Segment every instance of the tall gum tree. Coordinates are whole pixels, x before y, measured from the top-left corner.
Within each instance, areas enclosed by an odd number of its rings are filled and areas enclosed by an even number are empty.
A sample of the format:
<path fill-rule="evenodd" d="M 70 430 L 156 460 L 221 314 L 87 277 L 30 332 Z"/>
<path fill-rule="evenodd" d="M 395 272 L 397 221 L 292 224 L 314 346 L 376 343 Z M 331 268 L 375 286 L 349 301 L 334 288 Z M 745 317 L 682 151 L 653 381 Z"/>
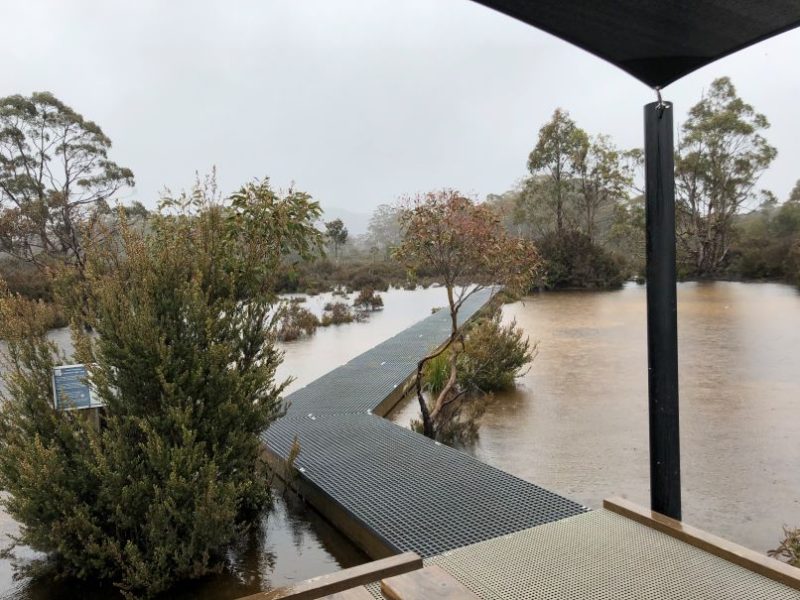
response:
<path fill-rule="evenodd" d="M 729 78 L 723 77 L 713 81 L 707 94 L 690 109 L 689 116 L 683 126 L 675 164 L 678 211 L 677 217 L 678 239 L 695 275 L 702 277 L 712 277 L 719 273 L 730 251 L 735 216 L 756 199 L 755 186 L 760 176 L 776 157 L 777 151 L 761 134 L 770 126 L 767 118 L 741 99 Z"/>
<path fill-rule="evenodd" d="M 593 138 L 585 137 L 575 157 L 576 174 L 580 192 L 575 198 L 584 219 L 584 231 L 592 242 L 596 241 L 598 216 L 603 208 L 612 207 L 627 197 L 627 193 L 632 184 L 632 174 L 627 161 L 623 160 L 624 154 L 615 147 L 608 136 L 600 135 Z"/>
<path fill-rule="evenodd" d="M 548 183 L 544 196 L 555 217 L 556 232 L 560 233 L 566 228 L 565 207 L 573 185 L 572 181 L 577 173 L 580 153 L 587 143 L 587 134 L 575 124 L 567 111 L 557 107 L 550 120 L 540 129 L 537 144 L 528 157 L 528 169 L 534 178 L 541 177 Z"/>
<path fill-rule="evenodd" d="M 54 264 L 65 264 L 76 267 L 82 272 L 85 266 L 85 239 L 93 233 L 92 221 L 107 211 L 107 203 L 121 188 L 134 185 L 134 176 L 130 169 L 119 166 L 108 157 L 111 141 L 96 123 L 88 120 L 48 92 L 37 92 L 28 97 L 17 95 L 0 98 L 0 250 L 20 259 L 45 267 Z"/>
<path fill-rule="evenodd" d="M 423 421 L 423 430 L 426 436 L 435 438 L 437 420 L 447 405 L 458 400 L 458 395 L 451 394 L 456 383 L 460 336 L 458 317 L 459 311 L 469 297 L 489 286 L 503 286 L 513 292 L 526 292 L 537 275 L 540 265 L 539 255 L 530 241 L 508 236 L 498 216 L 490 206 L 478 204 L 454 190 L 445 189 L 421 195 L 407 201 L 398 213 L 403 239 L 395 254 L 412 272 L 423 268 L 441 278 L 446 291 L 451 325 L 450 336 L 443 347 L 420 360 L 417 369 L 416 390 Z M 426 362 L 442 353 L 449 348 L 449 377 L 443 388 L 429 406 L 423 395 L 422 376 Z"/>

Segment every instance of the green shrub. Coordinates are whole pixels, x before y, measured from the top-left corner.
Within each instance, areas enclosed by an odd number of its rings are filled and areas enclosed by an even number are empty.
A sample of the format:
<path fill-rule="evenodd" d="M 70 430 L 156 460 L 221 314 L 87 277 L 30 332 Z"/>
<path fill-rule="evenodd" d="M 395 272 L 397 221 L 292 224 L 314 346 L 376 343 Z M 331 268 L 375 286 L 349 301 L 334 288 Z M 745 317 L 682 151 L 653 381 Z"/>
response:
<path fill-rule="evenodd" d="M 423 387 L 431 395 L 436 396 L 442 391 L 450 375 L 450 352 L 447 350 L 425 362 L 423 369 Z"/>
<path fill-rule="evenodd" d="M 782 560 L 795 567 L 800 567 L 800 528 L 793 529 L 786 527 L 784 529 L 784 538 L 778 548 L 769 551 L 768 555 Z"/>
<path fill-rule="evenodd" d="M 363 288 L 354 301 L 354 306 L 358 309 L 366 311 L 367 310 L 375 311 L 380 309 L 384 306 L 382 297 L 371 288 Z"/>
<path fill-rule="evenodd" d="M 537 353 L 537 345 L 531 345 L 523 330 L 517 326 L 515 321 L 503 326 L 501 320 L 501 314 L 498 309 L 491 316 L 482 318 L 469 329 L 466 339 L 464 350 L 458 357 L 458 382 L 463 388 L 484 392 L 499 391 L 513 387 L 515 380 L 534 359 Z"/>
<path fill-rule="evenodd" d="M 221 205 L 200 185 L 192 194 L 164 204 L 169 213 L 152 217 L 147 237 L 122 224 L 120 237 L 88 248 L 85 287 L 88 309 L 82 315 L 98 334 L 93 336 L 74 326 L 75 356 L 61 356 L 47 339 L 41 305 L 9 294 L 0 298 L 0 331 L 8 342 L 2 374 L 6 389 L 0 407 L 0 488 L 7 513 L 22 524 L 19 542 L 44 554 L 57 575 L 114 584 L 129 596 L 148 597 L 167 589 L 177 580 L 201 577 L 224 566 L 229 546 L 239 541 L 260 510 L 269 505 L 269 474 L 262 459 L 260 434 L 281 413 L 283 384 L 274 381 L 281 358 L 267 326 L 274 302 L 271 277 L 284 253 L 307 255 L 319 235 L 314 226 L 319 207 L 298 191 L 280 198 L 264 182 L 250 184 L 234 195 L 230 205 Z M 104 407 L 101 427 L 93 427 L 76 412 L 62 412 L 52 408 L 51 367 L 68 361 L 92 364 L 91 380 Z"/>
<path fill-rule="evenodd" d="M 323 315 L 321 321 L 321 325 L 326 327 L 332 325 L 336 325 L 350 323 L 356 320 L 356 316 L 347 304 L 339 302 L 325 304 Z"/>
<path fill-rule="evenodd" d="M 46 276 L 44 272 L 31 263 L 11 258 L 0 261 L 0 279 L 4 281 L 9 292 L 20 295 L 26 298 L 48 302 L 53 302 L 53 290 L 50 278 Z"/>
<path fill-rule="evenodd" d="M 791 281 L 800 288 L 800 239 L 798 239 L 791 248 L 789 255 L 786 261 L 786 271 Z"/>
<path fill-rule="evenodd" d="M 626 279 L 625 273 L 620 261 L 601 247 L 593 243 L 588 236 L 578 231 L 565 231 L 560 233 L 555 232 L 547 234 L 537 244 L 541 256 L 545 263 L 544 275 L 538 284 L 549 289 L 591 288 L 608 288 L 619 287 Z"/>
<path fill-rule="evenodd" d="M 278 309 L 274 318 L 275 322 L 275 332 L 276 338 L 280 341 L 292 341 L 298 339 L 303 336 L 312 336 L 315 332 L 320 323 L 319 319 L 309 310 L 299 305 L 306 300 L 297 298 L 287 302 L 283 302 Z"/>

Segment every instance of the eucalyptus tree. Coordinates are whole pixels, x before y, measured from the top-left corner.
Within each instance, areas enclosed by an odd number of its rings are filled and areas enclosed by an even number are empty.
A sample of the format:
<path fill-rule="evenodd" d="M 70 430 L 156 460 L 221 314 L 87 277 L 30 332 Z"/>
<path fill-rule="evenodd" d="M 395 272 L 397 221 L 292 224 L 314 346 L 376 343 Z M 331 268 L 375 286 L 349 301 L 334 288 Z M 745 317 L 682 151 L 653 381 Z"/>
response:
<path fill-rule="evenodd" d="M 348 231 L 341 219 L 335 219 L 325 223 L 325 234 L 330 243 L 333 247 L 334 251 L 334 256 L 338 261 L 339 253 L 339 249 L 347 242 L 348 236 Z"/>
<path fill-rule="evenodd" d="M 30 96 L 14 95 L 0 99 L 0 250 L 20 259 L 44 266 L 55 262 L 76 267 L 82 271 L 85 266 L 85 238 L 94 234 L 93 222 L 102 214 L 107 212 L 108 202 L 121 188 L 134 185 L 133 172 L 109 159 L 111 141 L 97 124 L 87 119 L 48 92 L 37 92 Z"/>
<path fill-rule="evenodd" d="M 800 204 L 800 180 L 798 180 L 792 190 L 787 200 L 788 202 Z"/>
<path fill-rule="evenodd" d="M 367 232 L 370 243 L 382 253 L 387 260 L 391 255 L 392 250 L 399 245 L 401 236 L 398 211 L 397 207 L 387 204 L 380 204 L 373 212 L 370 218 Z"/>
<path fill-rule="evenodd" d="M 718 274 L 726 260 L 733 240 L 732 231 L 735 216 L 757 199 L 755 186 L 760 176 L 777 155 L 776 149 L 768 143 L 762 133 L 770 126 L 767 118 L 741 99 L 729 77 L 722 77 L 713 81 L 707 94 L 690 109 L 688 119 L 684 122 L 675 163 L 678 209 L 677 224 L 680 243 L 695 275 L 709 277 Z"/>
<path fill-rule="evenodd" d="M 632 184 L 632 174 L 627 162 L 623 160 L 625 154 L 615 147 L 608 136 L 598 135 L 592 139 L 584 137 L 575 157 L 576 176 L 580 191 L 576 196 L 576 202 L 583 215 L 584 231 L 591 241 L 595 241 L 598 216 L 603 209 L 610 208 L 625 199 Z"/>
<path fill-rule="evenodd" d="M 530 197 L 534 201 L 543 201 L 555 218 L 555 227 L 558 234 L 566 228 L 566 205 L 574 186 L 573 180 L 579 172 L 580 155 L 587 143 L 587 134 L 570 118 L 568 112 L 557 107 L 550 120 L 540 129 L 537 144 L 528 157 L 528 169 L 534 181 L 539 184 L 536 188 L 537 194 Z"/>

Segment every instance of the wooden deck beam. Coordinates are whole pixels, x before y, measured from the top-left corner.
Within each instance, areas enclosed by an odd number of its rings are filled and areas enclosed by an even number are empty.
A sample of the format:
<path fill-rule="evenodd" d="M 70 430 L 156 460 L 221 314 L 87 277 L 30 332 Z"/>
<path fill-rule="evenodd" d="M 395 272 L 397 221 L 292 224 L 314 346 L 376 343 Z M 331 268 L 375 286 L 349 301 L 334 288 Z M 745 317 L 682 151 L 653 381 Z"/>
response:
<path fill-rule="evenodd" d="M 238 600 L 316 600 L 389 577 L 403 574 L 423 567 L 422 559 L 412 551 L 368 563 L 311 579 L 292 586 L 277 589 L 248 596 Z"/>

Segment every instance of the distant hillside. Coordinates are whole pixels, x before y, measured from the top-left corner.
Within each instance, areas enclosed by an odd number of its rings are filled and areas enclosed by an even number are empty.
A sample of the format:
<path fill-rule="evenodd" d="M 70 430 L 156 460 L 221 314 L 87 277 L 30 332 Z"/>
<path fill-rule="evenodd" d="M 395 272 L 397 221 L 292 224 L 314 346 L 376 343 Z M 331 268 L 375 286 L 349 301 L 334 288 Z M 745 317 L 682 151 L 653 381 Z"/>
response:
<path fill-rule="evenodd" d="M 355 236 L 366 233 L 371 214 L 367 213 L 354 212 L 349 210 L 331 206 L 323 206 L 324 213 L 322 217 L 323 221 L 330 221 L 338 218 L 342 220 L 350 235 Z"/>

